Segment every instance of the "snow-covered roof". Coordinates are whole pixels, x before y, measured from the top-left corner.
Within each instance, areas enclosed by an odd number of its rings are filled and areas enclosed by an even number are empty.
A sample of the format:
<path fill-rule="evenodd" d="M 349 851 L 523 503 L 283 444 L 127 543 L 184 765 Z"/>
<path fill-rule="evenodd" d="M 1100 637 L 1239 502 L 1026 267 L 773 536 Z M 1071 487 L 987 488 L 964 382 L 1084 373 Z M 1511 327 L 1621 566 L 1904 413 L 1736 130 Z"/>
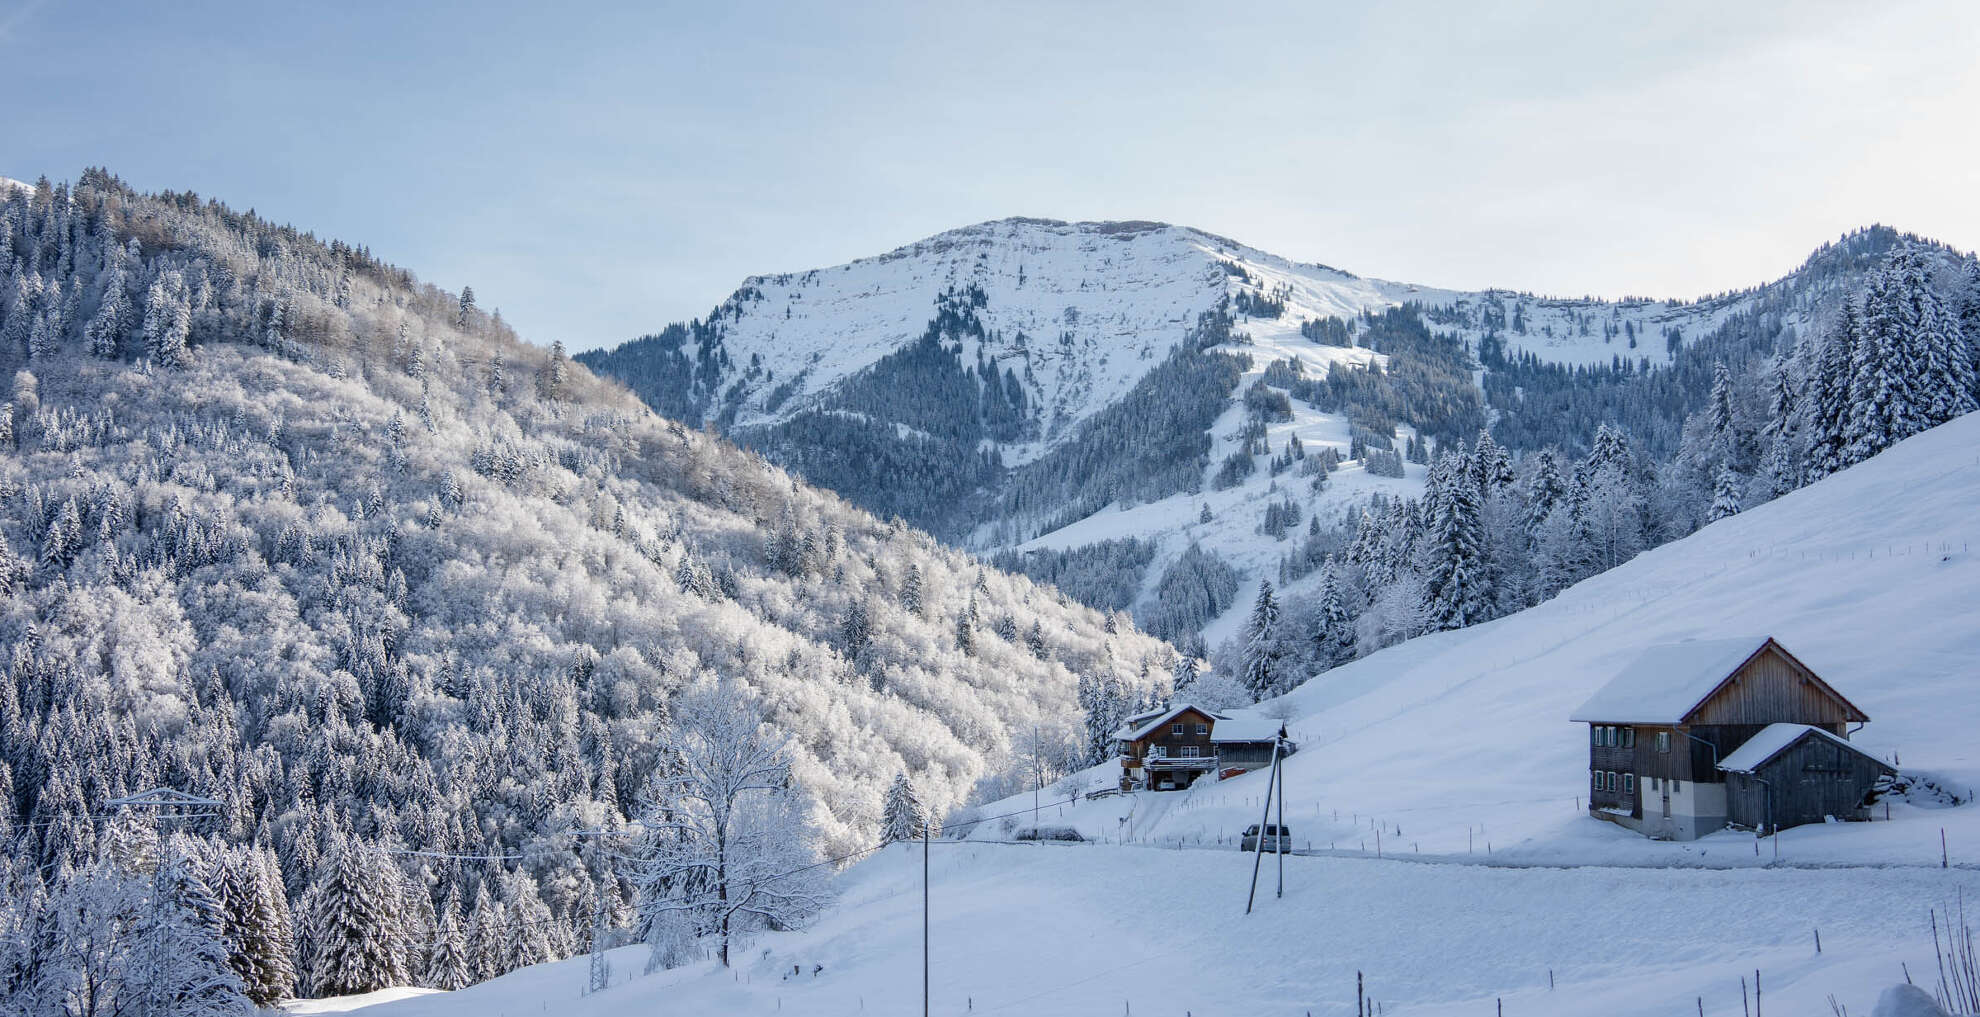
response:
<path fill-rule="evenodd" d="M 1284 721 L 1265 717 L 1239 715 L 1224 718 L 1217 721 L 1212 728 L 1210 740 L 1214 743 L 1257 743 L 1273 741 L 1284 728 Z"/>
<path fill-rule="evenodd" d="M 1874 761 L 1876 757 L 1843 738 L 1825 729 L 1804 724 L 1776 723 L 1767 726 L 1718 763 L 1718 769 L 1731 772 L 1751 773 L 1808 735 L 1818 736 Z"/>
<path fill-rule="evenodd" d="M 1124 741 L 1137 741 L 1149 735 L 1176 716 L 1191 711 L 1202 714 L 1212 719 L 1213 729 L 1224 721 L 1222 715 L 1189 703 L 1179 703 L 1155 714 L 1140 714 L 1130 718 L 1130 726 L 1124 726 L 1111 734 L 1111 738 Z M 1153 717 L 1138 724 L 1132 724 L 1139 717 Z"/>
<path fill-rule="evenodd" d="M 1770 639 L 1764 635 L 1710 640 L 1692 640 L 1650 647 L 1571 715 L 1570 721 L 1634 724 L 1678 724 Z"/>

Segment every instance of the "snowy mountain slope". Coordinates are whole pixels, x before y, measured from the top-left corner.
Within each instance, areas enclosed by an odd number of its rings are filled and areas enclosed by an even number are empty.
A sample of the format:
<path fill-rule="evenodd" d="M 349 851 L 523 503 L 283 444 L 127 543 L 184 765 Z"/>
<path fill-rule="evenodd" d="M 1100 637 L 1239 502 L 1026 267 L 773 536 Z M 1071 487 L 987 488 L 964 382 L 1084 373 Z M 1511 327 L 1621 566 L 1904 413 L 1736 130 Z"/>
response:
<path fill-rule="evenodd" d="M 1973 605 L 1980 604 L 1980 457 L 1980 414 L 1972 414 L 1910 439 L 1858 466 L 1662 547 L 1574 587 L 1548 603 L 1473 628 L 1415 639 L 1323 674 L 1260 710 L 1286 710 L 1302 750 L 1286 762 L 1288 818 L 1302 844 L 1373 854 L 1379 825 L 1387 852 L 1480 858 L 1550 863 L 1739 864 L 1754 862 L 1750 835 L 1725 832 L 1688 844 L 1654 842 L 1585 816 L 1577 804 L 1587 782 L 1585 726 L 1568 723 L 1567 716 L 1646 646 L 1688 640 L 1771 633 L 1873 718 L 1852 741 L 1968 799 L 1980 783 L 1980 758 L 1970 734 L 1980 703 L 1972 662 L 1980 652 Z M 1948 829 L 1956 861 L 1980 862 L 1980 808 L 1923 800 L 1892 805 L 1891 822 L 1791 829 L 1779 836 L 1781 858 L 1811 863 L 1938 864 L 1940 827 Z M 1263 778 L 1254 775 L 1190 790 L 1141 836 L 1154 841 L 1213 842 L 1250 822 Z M 1112 836 L 1124 803 L 1107 800 L 1068 810 L 1067 821 Z"/>
<path fill-rule="evenodd" d="M 936 842 L 931 859 L 931 967 L 937 1013 L 1353 1013 L 1356 971 L 1389 1011 L 1422 1014 L 1529 1013 L 1647 1017 L 1687 1011 L 1739 1012 L 1740 979 L 1762 971 L 1767 1013 L 1828 1013 L 1828 997 L 1865 1014 L 1884 987 L 1934 968 L 1927 911 L 1980 888 L 1980 808 L 1920 799 L 1892 804 L 1891 821 L 1788 829 L 1756 855 L 1752 835 L 1726 831 L 1689 844 L 1656 843 L 1584 815 L 1574 798 L 1585 780 L 1586 734 L 1567 715 L 1647 643 L 1770 631 L 1872 716 L 1853 740 L 1961 793 L 1980 778 L 1970 727 L 1980 708 L 1971 662 L 1980 649 L 1972 605 L 1980 602 L 1973 505 L 1980 504 L 1980 414 L 1913 438 L 1856 468 L 1646 554 L 1539 607 L 1464 631 L 1412 640 L 1309 682 L 1282 699 L 1303 749 L 1287 761 L 1287 816 L 1297 842 L 1315 841 L 1315 855 L 1287 858 L 1284 900 L 1267 865 L 1256 914 L 1241 913 L 1252 864 L 1229 844 L 1257 816 L 1263 773 L 1175 792 L 1043 807 L 1045 821 L 1084 829 L 1095 844 L 1017 845 L 995 842 L 1028 818 L 1029 794 L 990 804 L 969 839 Z M 583 964 L 543 965 L 461 993 L 423 997 L 365 1011 L 383 1017 L 526 1013 L 552 1002 L 578 1016 L 669 1006 L 700 1012 L 821 1014 L 912 1013 L 919 984 L 921 861 L 912 845 L 886 849 L 841 877 L 842 903 L 807 931 L 767 935 L 737 972 L 700 965 L 639 977 L 642 950 L 619 951 L 613 988 L 580 1000 Z M 1953 867 L 1938 867 L 1941 828 Z"/>
<path fill-rule="evenodd" d="M 877 257 L 810 272 L 752 277 L 706 319 L 579 359 L 626 382 L 661 412 L 713 425 L 786 467 L 882 515 L 897 514 L 951 541 L 980 550 L 1092 547 L 1094 540 L 1128 537 L 1155 543 L 1134 602 L 1138 613 L 1163 572 L 1193 542 L 1230 562 L 1250 587 L 1292 549 L 1264 531 L 1268 505 L 1290 501 L 1304 520 L 1342 521 L 1373 493 L 1420 493 L 1424 471 L 1411 467 L 1403 479 L 1371 476 L 1356 458 L 1321 491 L 1263 468 L 1292 439 L 1347 455 L 1355 434 L 1398 443 L 1421 434 L 1447 446 L 1508 413 L 1521 417 L 1520 378 L 1549 363 L 1638 372 L 1673 364 L 1683 346 L 1736 334 L 1735 362 L 1789 348 L 1859 282 L 1899 235 L 1876 228 L 1819 248 L 1797 271 L 1766 285 L 1692 301 L 1546 298 L 1500 290 L 1466 292 L 1365 278 L 1321 265 L 1299 263 L 1199 230 L 1156 223 L 1078 223 L 1013 218 L 954 230 Z M 1341 370 L 1396 370 L 1390 353 L 1373 351 L 1367 315 L 1409 304 L 1424 327 L 1456 342 L 1456 363 L 1404 395 L 1398 390 L 1380 409 L 1319 384 Z M 1214 475 L 1244 445 L 1259 408 L 1245 399 L 1255 386 L 1286 394 L 1291 377 L 1312 381 L 1323 402 L 1293 393 L 1289 420 L 1272 419 L 1255 471 L 1226 486 Z M 1612 407 L 1577 405 L 1567 430 L 1556 402 L 1542 402 L 1511 430 L 1519 448 L 1584 444 Z M 1673 445 L 1683 402 L 1664 390 L 1653 397 L 1678 420 L 1662 420 L 1654 438 L 1661 456 Z M 1684 374 L 1682 389 L 1710 386 L 1710 358 Z M 1236 624 L 1230 612 L 1204 630 L 1212 646 Z M 1478 401 L 1484 377 L 1502 370 L 1511 380 Z M 1544 378 L 1549 385 L 1607 383 Z M 1180 368 L 1178 350 L 1200 354 Z"/>

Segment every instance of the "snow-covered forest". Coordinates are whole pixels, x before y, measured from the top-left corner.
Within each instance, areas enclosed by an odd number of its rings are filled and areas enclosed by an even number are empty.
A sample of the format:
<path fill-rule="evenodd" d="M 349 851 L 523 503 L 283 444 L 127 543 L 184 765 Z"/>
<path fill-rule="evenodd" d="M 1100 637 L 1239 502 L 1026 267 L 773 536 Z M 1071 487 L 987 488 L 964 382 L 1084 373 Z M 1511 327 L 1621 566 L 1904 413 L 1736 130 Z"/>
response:
<path fill-rule="evenodd" d="M 1674 455 L 1659 461 L 1619 426 L 1598 424 L 1589 454 L 1571 462 L 1550 446 L 1515 459 L 1484 430 L 1474 441 L 1438 452 L 1421 499 L 1376 500 L 1349 531 L 1326 533 L 1313 519 L 1304 549 L 1281 560 L 1280 582 L 1319 570 L 1317 590 L 1281 606 L 1268 579 L 1260 584 L 1244 629 L 1219 648 L 1220 671 L 1241 677 L 1253 699 L 1283 693 L 1309 676 L 1417 635 L 1465 627 L 1521 610 L 1654 547 L 1858 463 L 1904 439 L 1980 407 L 1980 353 L 1969 336 L 1980 335 L 1980 262 L 1946 258 L 1935 248 L 1909 242 L 1892 248 L 1859 292 L 1845 291 L 1827 327 L 1739 374 L 1718 361 L 1704 405 L 1686 418 Z"/>
<path fill-rule="evenodd" d="M 0 643 L 0 1010 L 25 1014 L 141 1012 L 161 992 L 189 1013 L 409 982 L 449 988 L 578 950 L 707 890 L 691 859 L 707 831 L 682 826 L 680 703 L 717 696 L 746 708 L 789 776 L 741 807 L 740 830 L 774 829 L 781 859 L 836 857 L 879 841 L 888 786 L 904 774 L 935 817 L 967 799 L 1051 779 L 1085 753 L 1081 685 L 1133 703 L 1167 692 L 1174 652 L 1118 614 L 1100 612 L 847 504 L 708 434 L 667 422 L 551 347 L 528 346 L 470 291 L 443 292 L 353 246 L 320 239 L 188 193 L 139 194 L 100 169 L 73 183 L 10 189 L 0 204 Z M 161 785 L 219 802 L 209 813 L 160 823 L 111 802 Z M 721 920 L 773 922 L 770 908 Z"/>

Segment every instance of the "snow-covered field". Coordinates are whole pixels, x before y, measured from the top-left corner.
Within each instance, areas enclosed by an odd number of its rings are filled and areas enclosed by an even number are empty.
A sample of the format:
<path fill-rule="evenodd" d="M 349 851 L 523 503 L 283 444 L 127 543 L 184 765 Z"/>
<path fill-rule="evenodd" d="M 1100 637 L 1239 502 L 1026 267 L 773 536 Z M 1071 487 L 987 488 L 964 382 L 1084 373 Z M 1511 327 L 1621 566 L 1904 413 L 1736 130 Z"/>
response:
<path fill-rule="evenodd" d="M 1980 808 L 1899 802 L 1888 821 L 1796 828 L 1767 843 L 1730 831 L 1685 844 L 1651 842 L 1582 813 L 1587 735 L 1566 716 L 1645 645 L 1689 638 L 1771 633 L 1873 718 L 1854 740 L 1962 794 L 1980 781 L 1974 726 L 1980 719 L 1980 576 L 1972 551 L 1980 539 L 1980 414 L 1916 437 L 1858 468 L 1646 554 L 1535 609 L 1466 631 L 1415 640 L 1310 681 L 1283 700 L 1303 750 L 1287 762 L 1289 824 L 1322 855 L 1286 859 L 1286 898 L 1274 899 L 1269 865 L 1257 914 L 1241 913 L 1251 865 L 1227 841 L 1255 817 L 1262 773 L 1174 794 L 1111 798 L 1051 812 L 1051 818 L 1127 844 L 1023 845 L 997 844 L 998 822 L 932 848 L 934 1013 L 1109 1014 L 1352 1014 L 1356 970 L 1391 1014 L 1485 1014 L 1502 998 L 1506 1013 L 1636 1015 L 1739 1012 L 1740 977 L 1760 970 L 1772 1014 L 1830 1014 L 1828 995 L 1864 1015 L 1887 985 L 1934 970 L 1926 909 L 1980 893 Z M 639 951 L 619 953 L 620 985 L 583 999 L 584 959 L 529 969 L 469 990 L 383 1004 L 378 1017 L 543 1013 L 909 1014 L 920 1005 L 920 857 L 896 846 L 846 872 L 841 904 L 808 931 L 766 935 L 734 972 L 697 967 L 637 978 Z M 986 807 L 986 814 L 1030 805 L 1028 796 Z M 1942 829 L 1951 867 L 1939 867 Z"/>

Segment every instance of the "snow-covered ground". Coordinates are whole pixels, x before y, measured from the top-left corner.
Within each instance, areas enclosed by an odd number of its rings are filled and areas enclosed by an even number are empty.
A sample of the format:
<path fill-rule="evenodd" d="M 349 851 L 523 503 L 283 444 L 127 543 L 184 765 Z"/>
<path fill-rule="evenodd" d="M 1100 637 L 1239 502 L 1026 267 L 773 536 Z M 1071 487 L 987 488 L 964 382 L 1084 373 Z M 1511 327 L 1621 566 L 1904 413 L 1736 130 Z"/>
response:
<path fill-rule="evenodd" d="M 1283 699 L 1303 749 L 1286 763 L 1288 823 L 1321 854 L 1288 858 L 1283 900 L 1268 865 L 1258 912 L 1242 914 L 1251 863 L 1228 840 L 1256 816 L 1262 773 L 1167 795 L 1143 794 L 1049 809 L 1049 818 L 1122 843 L 1010 845 L 996 820 L 933 848 L 931 933 L 936 1014 L 1352 1014 L 1355 971 L 1393 1014 L 1523 1014 L 1658 1015 L 1739 1012 L 1740 978 L 1760 971 L 1772 1014 L 1830 1014 L 1828 996 L 1863 1015 L 1888 985 L 1935 970 L 1926 909 L 1980 893 L 1980 808 L 1896 803 L 1889 821 L 1794 828 L 1770 843 L 1730 831 L 1687 844 L 1653 842 L 1585 815 L 1586 735 L 1567 715 L 1647 644 L 1750 633 L 1771 633 L 1873 718 L 1854 741 L 1962 794 L 1979 782 L 1980 573 L 1972 553 L 1980 538 L 1980 414 L 1916 437 L 1860 467 L 1656 550 L 1527 612 L 1461 632 L 1414 640 L 1310 681 Z M 383 1004 L 378 1017 L 616 1013 L 909 1014 L 920 1004 L 921 861 L 911 846 L 892 846 L 841 877 L 842 902 L 811 929 L 763 937 L 733 972 L 699 966 L 637 978 L 638 950 L 619 953 L 620 984 L 583 999 L 584 959 L 532 968 L 469 990 Z M 986 813 L 1029 806 L 1027 796 L 986 807 Z M 1942 829 L 1951 867 L 1939 867 Z"/>

